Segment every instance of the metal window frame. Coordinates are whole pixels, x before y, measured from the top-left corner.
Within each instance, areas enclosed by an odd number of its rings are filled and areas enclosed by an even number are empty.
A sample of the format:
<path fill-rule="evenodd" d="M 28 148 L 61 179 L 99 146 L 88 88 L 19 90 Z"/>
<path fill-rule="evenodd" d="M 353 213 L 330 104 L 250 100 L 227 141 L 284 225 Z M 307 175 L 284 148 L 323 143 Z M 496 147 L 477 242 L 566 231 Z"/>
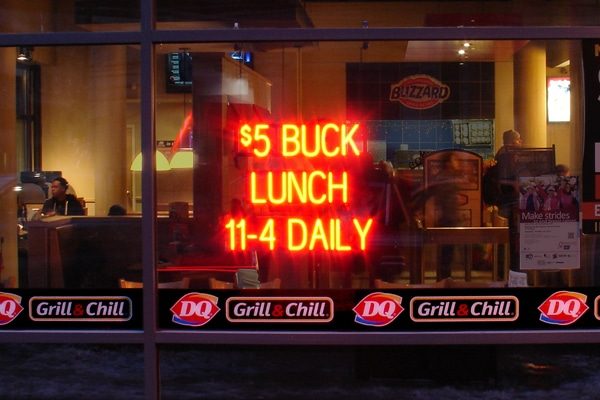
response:
<path fill-rule="evenodd" d="M 141 46 L 141 137 L 143 160 L 142 182 L 143 274 L 143 303 L 144 331 L 0 331 L 0 343 L 99 343 L 144 344 L 144 390 L 146 399 L 159 399 L 158 345 L 174 343 L 198 344 L 299 345 L 414 345 L 499 344 L 574 343 L 600 343 L 600 330 L 575 330 L 556 332 L 521 331 L 401 332 L 298 332 L 276 331 L 271 332 L 243 331 L 180 332 L 157 329 L 157 295 L 154 262 L 156 258 L 156 186 L 153 155 L 155 144 L 154 63 L 155 45 L 160 43 L 261 42 L 306 41 L 381 41 L 404 40 L 452 40 L 583 39 L 600 37 L 600 26 L 570 27 L 566 26 L 488 27 L 447 27 L 298 29 L 264 28 L 190 30 L 156 30 L 155 0 L 140 0 L 141 11 L 140 32 L 64 32 L 0 34 L 0 47 L 18 46 L 90 45 L 133 44 Z"/>

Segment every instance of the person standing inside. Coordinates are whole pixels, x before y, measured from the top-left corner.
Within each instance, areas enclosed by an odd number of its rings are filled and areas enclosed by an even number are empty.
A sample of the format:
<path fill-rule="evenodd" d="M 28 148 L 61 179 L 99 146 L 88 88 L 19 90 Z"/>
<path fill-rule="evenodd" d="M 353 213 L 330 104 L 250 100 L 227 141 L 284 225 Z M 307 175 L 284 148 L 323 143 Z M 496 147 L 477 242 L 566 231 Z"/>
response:
<path fill-rule="evenodd" d="M 495 157 L 497 165 L 499 186 L 498 211 L 500 215 L 508 220 L 509 231 L 510 263 L 510 269 L 517 272 L 520 268 L 519 251 L 519 231 L 520 219 L 519 200 L 520 194 L 518 186 L 518 181 L 510 152 L 511 149 L 522 147 L 522 140 L 519 132 L 512 130 L 508 130 L 503 133 L 503 145 L 497 152 Z"/>
<path fill-rule="evenodd" d="M 59 215 L 80 216 L 85 214 L 82 206 L 78 199 L 74 195 L 66 193 L 69 186 L 68 182 L 65 178 L 59 177 L 51 181 L 50 192 L 52 197 L 46 200 L 41 210 L 41 216 L 44 217 Z"/>

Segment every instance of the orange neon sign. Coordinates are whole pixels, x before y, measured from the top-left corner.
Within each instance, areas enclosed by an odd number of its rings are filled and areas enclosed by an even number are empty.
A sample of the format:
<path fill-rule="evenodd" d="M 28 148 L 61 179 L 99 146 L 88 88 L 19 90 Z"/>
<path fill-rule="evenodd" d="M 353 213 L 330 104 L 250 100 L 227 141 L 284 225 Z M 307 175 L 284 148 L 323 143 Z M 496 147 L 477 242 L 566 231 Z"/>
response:
<path fill-rule="evenodd" d="M 250 199 L 253 204 L 288 204 L 297 203 L 318 205 L 326 203 L 348 203 L 348 176 L 346 171 L 339 174 L 317 170 L 310 172 L 302 172 L 288 171 L 276 172 L 268 171 L 263 179 L 254 171 L 250 173 Z"/>
<path fill-rule="evenodd" d="M 313 221 L 307 221 L 301 218 L 294 217 L 281 220 L 267 219 L 266 223 L 256 230 L 249 228 L 246 219 L 229 219 L 225 226 L 228 232 L 228 246 L 230 250 L 247 250 L 250 243 L 261 244 L 266 244 L 271 251 L 277 246 L 286 248 L 291 252 L 320 250 L 345 252 L 355 250 L 366 251 L 367 243 L 367 237 L 371 230 L 373 223 L 372 217 L 361 221 L 354 217 L 351 222 L 336 218 L 324 219 L 318 218 Z M 279 243 L 278 236 L 283 226 L 286 236 Z"/>
<path fill-rule="evenodd" d="M 265 206 L 274 211 L 278 218 L 253 219 L 251 224 L 245 217 L 238 218 L 232 217 L 225 221 L 228 248 L 233 251 L 244 250 L 257 246 L 266 247 L 270 250 L 281 248 L 294 252 L 319 250 L 342 252 L 366 250 L 369 235 L 373 230 L 373 218 L 352 216 L 350 193 L 351 176 L 339 161 L 361 155 L 357 141 L 360 124 L 330 123 L 312 125 L 288 123 L 273 126 L 263 123 L 241 125 L 237 143 L 255 158 L 263 159 L 276 155 L 288 160 L 304 160 L 308 170 L 285 168 L 278 170 L 261 169 L 249 171 L 247 182 L 249 200 L 252 205 Z M 292 215 L 282 216 L 276 209 L 292 205 L 296 206 Z M 344 218 L 336 217 L 337 209 L 344 211 Z M 314 162 L 324 167 L 316 168 Z M 312 213 L 313 217 L 304 217 Z"/>
<path fill-rule="evenodd" d="M 328 123 L 322 126 L 318 124 L 310 127 L 305 124 L 295 124 L 287 123 L 281 125 L 280 130 L 274 132 L 268 124 L 257 124 L 253 126 L 245 123 L 240 129 L 240 144 L 252 152 L 256 157 L 263 158 L 269 156 L 272 149 L 272 137 L 278 137 L 279 146 L 278 151 L 285 157 L 296 157 L 300 156 L 311 158 L 322 156 L 328 158 L 354 156 L 361 155 L 354 137 L 358 131 L 360 124 L 339 124 Z"/>

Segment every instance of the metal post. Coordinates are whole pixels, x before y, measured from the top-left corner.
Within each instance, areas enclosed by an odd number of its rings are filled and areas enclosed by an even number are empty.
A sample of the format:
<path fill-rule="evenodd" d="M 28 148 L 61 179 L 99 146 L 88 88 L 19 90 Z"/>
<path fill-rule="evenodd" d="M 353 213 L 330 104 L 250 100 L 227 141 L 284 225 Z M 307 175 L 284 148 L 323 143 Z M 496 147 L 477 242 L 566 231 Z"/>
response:
<path fill-rule="evenodd" d="M 143 160 L 142 175 L 142 232 L 143 288 L 144 364 L 144 387 L 145 399 L 150 400 L 158 399 L 160 395 L 158 354 L 156 342 L 157 316 L 157 291 L 155 266 L 156 254 L 156 208 L 155 149 L 155 120 L 154 97 L 154 45 L 152 39 L 152 33 L 155 26 L 155 0 L 144 0 L 140 2 L 141 8 L 141 29 L 142 33 L 141 50 L 141 139 Z"/>

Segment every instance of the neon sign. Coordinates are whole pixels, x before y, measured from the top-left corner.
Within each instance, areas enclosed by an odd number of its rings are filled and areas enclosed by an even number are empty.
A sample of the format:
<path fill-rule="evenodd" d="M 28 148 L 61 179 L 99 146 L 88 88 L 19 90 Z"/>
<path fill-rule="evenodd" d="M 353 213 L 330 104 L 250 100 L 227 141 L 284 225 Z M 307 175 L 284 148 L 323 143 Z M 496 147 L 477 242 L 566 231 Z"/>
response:
<path fill-rule="evenodd" d="M 361 154 L 357 141 L 360 125 L 331 123 L 310 125 L 285 123 L 280 125 L 258 124 L 243 124 L 239 129 L 238 145 L 259 160 L 277 156 L 287 160 L 309 160 L 305 171 L 291 168 L 251 170 L 248 175 L 248 199 L 253 206 L 266 207 L 275 215 L 262 219 L 233 216 L 226 218 L 225 223 L 227 247 L 233 251 L 246 250 L 254 246 L 262 246 L 272 250 L 282 248 L 293 252 L 317 250 L 343 252 L 366 250 L 368 236 L 372 231 L 373 219 L 368 216 L 353 215 L 351 193 L 351 174 L 343 161 L 352 158 L 356 161 Z M 294 211 L 283 217 L 277 207 L 292 207 Z"/>

